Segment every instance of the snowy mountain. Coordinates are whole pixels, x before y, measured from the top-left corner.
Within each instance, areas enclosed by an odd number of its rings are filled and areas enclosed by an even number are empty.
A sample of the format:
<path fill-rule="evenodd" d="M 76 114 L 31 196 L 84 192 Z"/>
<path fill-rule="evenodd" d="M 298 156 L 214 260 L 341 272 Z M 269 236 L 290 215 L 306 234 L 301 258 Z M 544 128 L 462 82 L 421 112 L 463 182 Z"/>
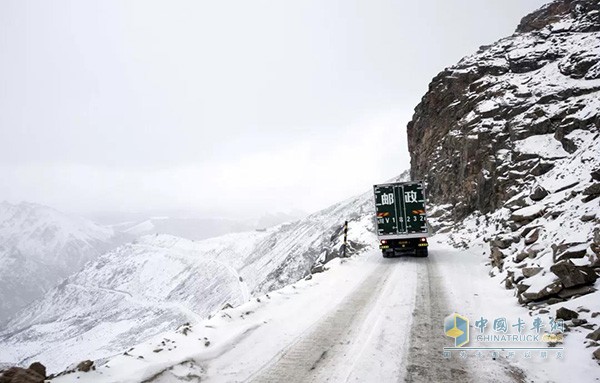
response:
<path fill-rule="evenodd" d="M 428 186 L 430 222 L 438 233 L 429 258 L 381 259 L 376 249 L 349 260 L 331 261 L 331 271 L 317 276 L 308 275 L 316 262 L 339 254 L 341 223 L 349 219 L 352 254 L 371 249 L 375 243 L 371 192 L 295 222 L 260 232 L 242 233 L 196 242 L 165 235 L 148 236 L 100 257 L 14 318 L 0 336 L 0 361 L 24 364 L 41 359 L 53 372 L 84 359 L 96 359 L 97 370 L 87 373 L 81 371 L 59 377 L 58 382 L 217 381 L 246 380 L 289 381 L 310 376 L 315 381 L 365 381 L 380 373 L 378 380 L 437 381 L 596 381 L 600 353 L 600 123 L 600 3 L 589 0 L 558 0 L 525 17 L 513 35 L 485 47 L 436 75 L 408 127 L 412 179 L 424 179 Z M 440 355 L 446 340 L 442 335 L 443 317 L 455 310 L 471 318 L 496 317 L 564 319 L 566 360 L 493 357 L 445 360 Z M 561 348 L 552 343 L 544 352 Z"/>
<path fill-rule="evenodd" d="M 87 265 L 84 270 L 70 277 L 10 321 L 0 336 L 0 362 L 25 363 L 40 359 L 53 371 L 58 371 L 76 360 L 104 358 L 119 353 L 131 346 L 161 332 L 173 329 L 186 322 L 196 323 L 227 304 L 236 306 L 249 300 L 252 296 L 283 287 L 308 275 L 317 261 L 338 256 L 342 239 L 341 230 L 345 220 L 349 220 L 349 253 L 374 245 L 372 196 L 370 192 L 338 204 L 293 223 L 285 224 L 259 232 L 236 233 L 196 242 L 168 235 L 150 235 L 101 256 Z"/>
<path fill-rule="evenodd" d="M 253 225 L 246 223 L 227 219 L 211 218 L 186 218 L 164 217 L 152 217 L 139 222 L 132 222 L 114 225 L 113 228 L 135 237 L 151 234 L 169 234 L 175 236 L 192 240 L 200 240 L 230 233 L 248 231 L 254 229 Z"/>
<path fill-rule="evenodd" d="M 116 238 L 113 230 L 99 226 L 88 220 L 64 214 L 48 207 L 31 203 L 22 203 L 14 205 L 3 201 L 0 205 L 0 324 L 8 318 L 55 286 L 60 280 L 77 271 L 86 263 L 112 247 Z"/>

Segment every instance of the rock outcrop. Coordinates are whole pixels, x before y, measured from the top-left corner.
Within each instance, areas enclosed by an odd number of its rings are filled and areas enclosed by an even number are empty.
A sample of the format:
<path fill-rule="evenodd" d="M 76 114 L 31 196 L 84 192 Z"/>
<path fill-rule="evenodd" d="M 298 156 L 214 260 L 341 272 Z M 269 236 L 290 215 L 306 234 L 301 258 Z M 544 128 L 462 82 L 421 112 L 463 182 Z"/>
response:
<path fill-rule="evenodd" d="M 27 368 L 16 367 L 12 367 L 7 370 L 0 373 L 0 383 L 44 383 L 46 376 L 46 370 L 45 366 L 38 362 L 34 362 Z"/>
<path fill-rule="evenodd" d="M 514 34 L 491 45 L 482 47 L 477 53 L 444 70 L 434 78 L 408 126 L 408 143 L 411 156 L 411 175 L 413 179 L 424 179 L 427 184 L 429 199 L 434 204 L 451 204 L 455 219 L 462 219 L 474 211 L 493 212 L 526 187 L 535 183 L 535 177 L 545 173 L 554 167 L 554 161 L 574 152 L 580 144 L 572 134 L 575 130 L 597 133 L 600 125 L 600 43 L 600 3 L 591 0 L 573 1 L 563 0 L 554 2 L 524 18 Z M 542 199 L 547 191 L 534 189 L 533 201 Z M 595 188 L 585 192 L 597 196 Z"/>
<path fill-rule="evenodd" d="M 574 300 L 597 293 L 595 285 L 600 270 L 600 2 L 589 0 L 557 0 L 523 18 L 513 35 L 481 48 L 476 53 L 445 69 L 433 79 L 407 127 L 408 143 L 411 156 L 411 178 L 425 181 L 435 216 L 430 217 L 433 227 L 443 232 L 452 231 L 454 243 L 468 243 L 483 238 L 489 245 L 490 275 L 508 289 L 515 289 L 515 296 L 536 315 L 550 312 L 557 303 Z M 580 331 L 592 331 L 597 324 L 585 322 L 593 317 L 577 318 L 565 310 L 559 311 L 558 316 L 573 317 L 567 326 L 579 326 Z"/>

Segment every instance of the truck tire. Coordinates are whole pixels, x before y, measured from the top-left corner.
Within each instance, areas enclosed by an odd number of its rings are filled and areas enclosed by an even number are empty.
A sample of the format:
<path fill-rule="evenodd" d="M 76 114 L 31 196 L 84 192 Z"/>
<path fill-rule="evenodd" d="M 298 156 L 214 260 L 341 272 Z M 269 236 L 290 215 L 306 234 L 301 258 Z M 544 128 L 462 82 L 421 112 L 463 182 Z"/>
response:
<path fill-rule="evenodd" d="M 426 248 L 422 249 L 420 249 L 418 255 L 421 257 L 428 257 L 428 249 Z"/>

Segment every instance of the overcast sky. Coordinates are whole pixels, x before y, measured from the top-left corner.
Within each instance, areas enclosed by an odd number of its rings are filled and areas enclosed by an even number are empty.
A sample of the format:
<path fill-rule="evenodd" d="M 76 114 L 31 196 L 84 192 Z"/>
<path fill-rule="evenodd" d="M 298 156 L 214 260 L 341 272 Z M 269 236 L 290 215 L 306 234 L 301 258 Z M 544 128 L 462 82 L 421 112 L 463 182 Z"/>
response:
<path fill-rule="evenodd" d="M 298 209 L 311 212 L 362 192 L 409 167 L 405 127 L 432 77 L 479 47 L 511 34 L 522 17 L 546 2 L 534 0 L 429 0 L 415 1 L 353 0 L 105 1 L 5 1 L 0 1 L 0 200 L 38 202 L 69 212 L 86 214 L 101 211 L 157 211 L 186 210 L 220 216 L 247 215 Z"/>

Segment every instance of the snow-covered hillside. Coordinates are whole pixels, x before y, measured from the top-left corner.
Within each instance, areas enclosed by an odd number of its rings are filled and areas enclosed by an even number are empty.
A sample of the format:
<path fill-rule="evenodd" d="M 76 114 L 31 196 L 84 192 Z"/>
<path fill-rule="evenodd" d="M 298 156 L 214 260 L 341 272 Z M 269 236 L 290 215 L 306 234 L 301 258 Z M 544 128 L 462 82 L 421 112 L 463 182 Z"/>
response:
<path fill-rule="evenodd" d="M 99 226 L 88 220 L 64 214 L 46 206 L 30 203 L 11 204 L 3 201 L 0 205 L 0 324 L 53 287 L 62 279 L 79 270 L 84 264 L 112 247 L 116 239 L 113 230 Z"/>
<path fill-rule="evenodd" d="M 198 242 L 167 235 L 150 235 L 103 255 L 85 266 L 84 270 L 70 277 L 13 319 L 0 335 L 0 361 L 27 363 L 34 360 L 41 360 L 53 371 L 59 370 L 76 360 L 107 357 L 160 332 L 171 330 L 186 322 L 196 322 L 228 304 L 236 306 L 249 300 L 252 295 L 264 293 L 304 278 L 319 259 L 330 258 L 338 254 L 342 242 L 341 229 L 345 220 L 349 221 L 350 251 L 373 246 L 376 242 L 373 234 L 373 205 L 371 192 L 338 204 L 293 223 L 285 224 L 259 232 L 236 233 Z"/>
<path fill-rule="evenodd" d="M 431 238 L 430 258 L 405 257 L 385 260 L 378 250 L 368 250 L 349 259 L 336 259 L 327 264 L 328 270 L 256 298 L 237 307 L 221 310 L 210 319 L 162 333 L 138 344 L 133 344 L 122 353 L 106 360 L 96 361 L 89 372 L 75 366 L 51 381 L 56 383 L 85 382 L 95 383 L 178 382 L 389 382 L 488 382 L 596 382 L 597 365 L 580 345 L 582 334 L 570 334 L 564 345 L 564 358 L 556 359 L 560 347 L 550 347 L 538 342 L 529 346 L 544 346 L 548 358 L 541 358 L 538 351 L 530 351 L 530 358 L 522 358 L 522 350 L 507 358 L 508 350 L 503 351 L 500 357 L 491 357 L 491 351 L 485 351 L 485 357 L 475 357 L 472 350 L 465 360 L 456 354 L 449 360 L 442 356 L 443 347 L 454 346 L 454 340 L 443 335 L 443 318 L 454 309 L 469 318 L 506 316 L 512 320 L 520 317 L 530 321 L 527 311 L 514 300 L 509 292 L 498 287 L 495 281 L 487 277 L 481 250 L 488 245 L 478 238 L 469 251 L 448 248 L 448 234 Z M 491 345 L 476 339 L 476 329 L 472 328 L 470 347 Z M 592 312 L 600 310 L 600 301 L 589 300 L 584 303 Z M 600 324 L 600 317 L 581 312 L 594 325 Z"/>
<path fill-rule="evenodd" d="M 223 235 L 230 233 L 248 231 L 254 229 L 254 226 L 248 223 L 226 219 L 216 218 L 188 218 L 166 217 L 153 217 L 137 222 L 130 222 L 113 225 L 113 228 L 135 237 L 151 234 L 169 234 L 175 236 L 192 240 L 200 240 Z"/>

